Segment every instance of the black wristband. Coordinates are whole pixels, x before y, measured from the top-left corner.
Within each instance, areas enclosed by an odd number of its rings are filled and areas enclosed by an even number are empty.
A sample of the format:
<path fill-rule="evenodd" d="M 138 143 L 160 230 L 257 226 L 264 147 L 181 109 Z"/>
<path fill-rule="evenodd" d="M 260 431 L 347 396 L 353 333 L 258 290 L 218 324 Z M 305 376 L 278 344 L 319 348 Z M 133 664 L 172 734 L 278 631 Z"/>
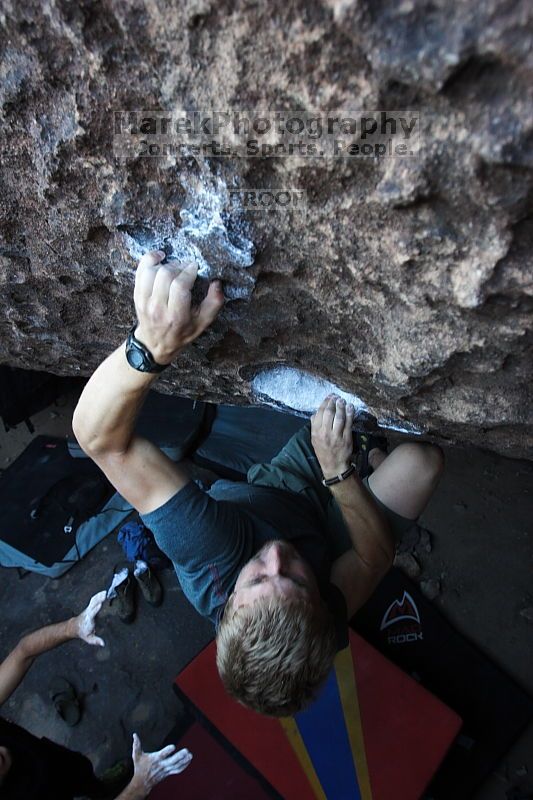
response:
<path fill-rule="evenodd" d="M 350 462 L 349 468 L 344 472 L 334 477 L 327 479 L 323 477 L 322 480 L 322 484 L 327 487 L 338 483 L 344 480 L 350 476 L 356 469 L 356 465 L 354 462 Z"/>

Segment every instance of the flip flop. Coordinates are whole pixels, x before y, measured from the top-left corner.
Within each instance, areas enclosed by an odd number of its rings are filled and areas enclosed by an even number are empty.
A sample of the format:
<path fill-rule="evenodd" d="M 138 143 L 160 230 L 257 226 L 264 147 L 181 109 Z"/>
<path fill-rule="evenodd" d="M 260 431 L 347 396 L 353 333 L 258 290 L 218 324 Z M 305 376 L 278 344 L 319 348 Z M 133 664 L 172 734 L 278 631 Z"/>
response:
<path fill-rule="evenodd" d="M 356 435 L 356 447 L 357 445 L 356 459 L 357 471 L 361 479 L 362 479 L 372 474 L 373 470 L 369 463 L 368 458 L 369 452 L 376 447 L 385 453 L 388 453 L 388 439 L 383 435 L 378 434 L 362 433 L 357 432 Z"/>
<path fill-rule="evenodd" d="M 64 678 L 58 677 L 51 682 L 49 689 L 49 696 L 59 716 L 71 727 L 75 726 L 79 721 L 81 717 L 81 709 L 79 699 L 73 686 Z"/>

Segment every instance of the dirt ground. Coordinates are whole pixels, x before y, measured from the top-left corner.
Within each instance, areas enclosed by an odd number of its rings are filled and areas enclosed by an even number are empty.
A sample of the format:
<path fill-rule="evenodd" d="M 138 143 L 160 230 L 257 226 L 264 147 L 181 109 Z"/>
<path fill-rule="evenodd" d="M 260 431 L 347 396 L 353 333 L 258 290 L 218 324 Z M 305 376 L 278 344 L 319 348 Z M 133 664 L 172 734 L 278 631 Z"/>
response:
<path fill-rule="evenodd" d="M 149 607 L 140 596 L 136 620 L 130 627 L 120 622 L 108 606 L 99 615 L 98 633 L 107 641 L 104 649 L 92 648 L 76 640 L 39 658 L 2 713 L 39 735 L 43 735 L 88 755 L 99 772 L 130 752 L 131 732 L 137 731 L 146 750 L 156 749 L 183 712 L 171 686 L 174 676 L 213 636 L 212 626 L 195 612 L 184 597 L 171 570 L 160 573 L 166 596 L 160 609 Z M 529 501 L 533 471 L 532 463 L 506 459 L 481 450 L 456 448 L 446 450 L 446 471 L 441 483 L 421 522 L 433 535 L 433 547 L 422 563 L 422 579 L 437 578 L 441 583 L 441 593 L 435 602 L 454 626 L 477 645 L 522 686 L 533 695 L 533 623 L 523 611 L 533 608 L 531 513 Z M 123 556 L 113 533 L 57 581 L 30 573 L 21 578 L 15 569 L 0 568 L 0 658 L 6 655 L 24 633 L 82 610 L 93 593 L 109 586 L 114 566 Z M 529 727 L 476 796 L 476 800 L 508 800 L 512 797 L 533 797 L 533 726 Z M 47 686 L 56 674 L 69 678 L 83 698 L 84 715 L 78 726 L 69 729 L 50 706 Z M 63 435 L 71 433 L 70 425 L 76 398 L 74 392 L 32 418 L 36 434 Z M 33 437 L 23 423 L 6 433 L 0 423 L 0 468 L 6 468 Z"/>

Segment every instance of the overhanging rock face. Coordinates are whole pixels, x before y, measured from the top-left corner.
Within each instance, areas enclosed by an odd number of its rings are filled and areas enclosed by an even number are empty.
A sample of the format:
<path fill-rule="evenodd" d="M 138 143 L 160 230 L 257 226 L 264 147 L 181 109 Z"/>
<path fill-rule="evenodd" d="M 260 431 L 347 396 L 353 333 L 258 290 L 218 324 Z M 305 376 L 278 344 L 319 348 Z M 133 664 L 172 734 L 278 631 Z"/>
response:
<path fill-rule="evenodd" d="M 1 34 L 2 194 L 0 201 L 0 362 L 65 375 L 90 375 L 107 354 L 124 340 L 133 318 L 134 255 L 153 245 L 200 260 L 200 290 L 214 274 L 224 277 L 227 302 L 217 321 L 160 380 L 161 390 L 212 401 L 288 405 L 302 412 L 326 381 L 360 401 L 360 409 L 388 425 L 435 438 L 476 444 L 511 455 L 529 456 L 533 426 L 528 403 L 533 240 L 532 213 L 533 40 L 530 3 L 483 0 L 472 4 L 403 2 L 187 2 L 4 3 Z M 178 108 L 191 112 L 296 110 L 303 115 L 354 119 L 380 111 L 419 111 L 419 149 L 413 157 L 201 157 L 185 151 L 166 157 L 116 158 L 113 151 L 113 112 L 159 109 L 168 113 Z M 305 206 L 288 211 L 256 211 L 227 204 L 231 189 L 304 192 Z"/>

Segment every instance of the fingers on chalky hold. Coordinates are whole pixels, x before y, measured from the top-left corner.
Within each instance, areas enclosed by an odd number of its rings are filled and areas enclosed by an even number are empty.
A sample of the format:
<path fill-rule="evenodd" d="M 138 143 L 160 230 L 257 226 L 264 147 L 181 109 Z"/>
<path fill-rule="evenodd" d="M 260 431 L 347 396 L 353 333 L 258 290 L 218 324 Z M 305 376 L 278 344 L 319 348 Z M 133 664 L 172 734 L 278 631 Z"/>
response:
<path fill-rule="evenodd" d="M 138 267 L 152 267 L 160 263 L 165 257 L 165 253 L 162 251 L 149 251 L 142 256 L 138 263 Z"/>
<path fill-rule="evenodd" d="M 340 398 L 336 400 L 335 417 L 333 427 L 339 430 L 343 428 L 344 426 L 346 416 L 345 407 L 345 401 Z"/>
<path fill-rule="evenodd" d="M 333 398 L 328 401 L 323 413 L 323 420 L 325 424 L 329 427 L 331 427 L 333 423 L 335 412 L 336 406 L 335 401 Z"/>
<path fill-rule="evenodd" d="M 190 305 L 190 293 L 196 280 L 198 267 L 194 262 L 173 262 L 173 270 L 168 291 L 168 303 L 170 307 L 183 304 Z"/>
<path fill-rule="evenodd" d="M 350 428 L 353 423 L 355 412 L 355 408 L 353 404 L 352 403 L 348 403 L 346 407 L 346 415 L 347 423 L 349 423 Z"/>
<path fill-rule="evenodd" d="M 190 290 L 194 284 L 197 276 L 198 266 L 195 262 L 189 261 L 191 262 L 185 262 L 180 265 L 181 268 L 178 274 L 175 276 L 174 283 L 178 287 Z"/>
<path fill-rule="evenodd" d="M 205 330 L 216 318 L 221 309 L 224 304 L 224 295 L 219 291 L 215 283 L 211 283 L 207 294 L 196 311 L 197 320 L 201 330 Z"/>
<path fill-rule="evenodd" d="M 160 267 L 157 271 L 153 284 L 151 295 L 153 301 L 164 304 L 168 304 L 169 292 L 175 276 L 173 271 L 170 270 L 165 267 Z"/>
<path fill-rule="evenodd" d="M 144 260 L 146 256 L 143 257 L 139 263 L 139 267 L 136 275 L 134 297 L 136 303 L 145 303 L 150 297 L 152 293 L 155 280 L 159 271 L 157 266 L 158 261 Z"/>

